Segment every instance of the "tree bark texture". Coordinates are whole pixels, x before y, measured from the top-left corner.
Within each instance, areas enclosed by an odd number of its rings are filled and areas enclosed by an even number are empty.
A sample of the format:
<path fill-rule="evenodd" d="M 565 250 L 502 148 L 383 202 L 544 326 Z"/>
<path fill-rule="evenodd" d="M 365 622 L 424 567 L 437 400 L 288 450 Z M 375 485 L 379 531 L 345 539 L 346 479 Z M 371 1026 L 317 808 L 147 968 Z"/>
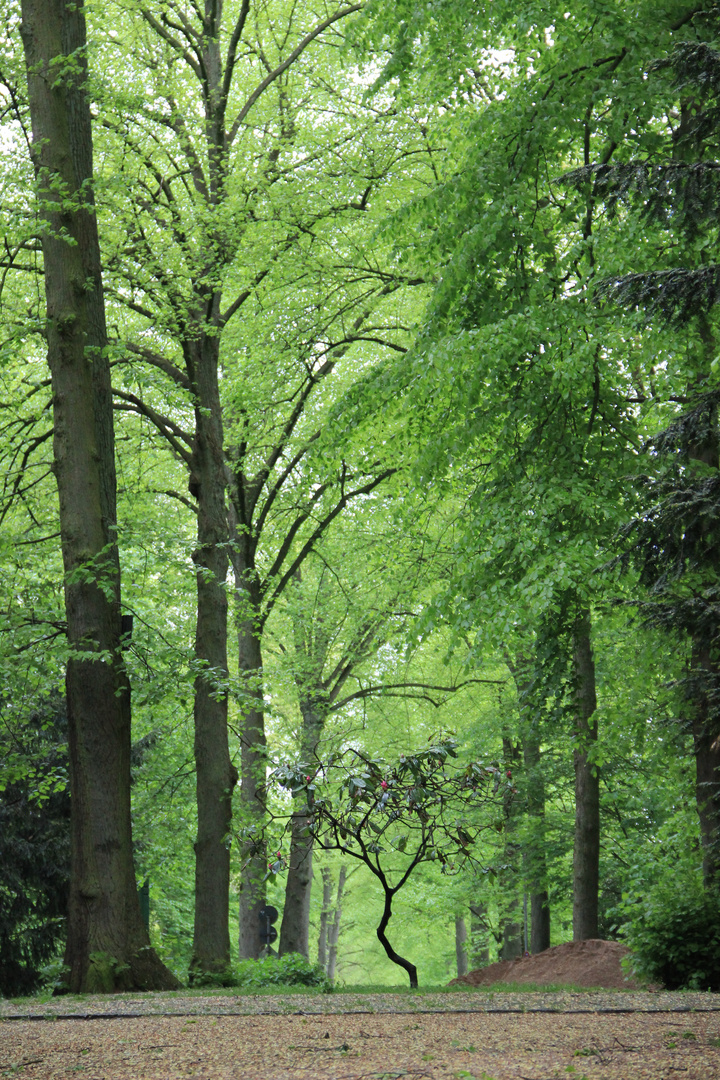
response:
<path fill-rule="evenodd" d="M 309 920 L 312 879 L 313 839 L 309 832 L 309 812 L 306 804 L 292 816 L 290 855 L 280 936 L 279 955 L 295 952 L 309 958 Z M 301 747 L 301 761 L 313 762 L 324 726 L 324 702 L 307 696 L 301 703 L 302 724 Z"/>
<path fill-rule="evenodd" d="M 470 930 L 471 951 L 470 958 L 473 968 L 487 965 L 490 961 L 490 951 L 489 947 L 490 929 L 488 923 L 488 916 L 487 905 L 483 903 L 477 903 L 470 906 L 471 919 Z"/>
<path fill-rule="evenodd" d="M 520 655 L 515 663 L 508 661 L 517 690 L 524 771 L 524 778 L 529 834 L 523 849 L 524 876 L 530 900 L 530 953 L 535 954 L 550 947 L 550 911 L 547 887 L 547 871 L 545 825 L 545 789 L 541 761 L 541 742 L 537 719 L 533 714 L 531 707 L 532 680 L 530 662 L 526 656 Z"/>
<path fill-rule="evenodd" d="M 329 981 L 334 983 L 336 971 L 339 937 L 342 913 L 342 903 L 347 873 L 347 868 L 342 864 L 339 873 L 335 907 L 332 920 L 328 926 L 328 960 L 327 973 Z"/>
<path fill-rule="evenodd" d="M 266 804 L 266 770 L 267 764 L 263 701 L 261 641 L 253 614 L 257 609 L 251 594 L 251 607 L 242 620 L 238 634 L 239 671 L 245 680 L 245 702 L 243 708 L 241 743 L 241 798 L 240 817 L 243 828 L 261 830 L 265 822 Z M 266 868 L 266 847 L 250 835 L 241 852 L 242 867 L 239 901 L 239 955 L 241 959 L 258 958 L 262 947 L 259 937 L 259 912 L 266 902 L 265 872 Z M 236 567 L 236 583 L 239 593 L 245 590 L 245 578 L 239 577 Z"/>
<path fill-rule="evenodd" d="M 517 919 L 520 912 L 520 903 L 517 897 L 513 897 L 508 907 L 502 927 L 502 941 L 499 956 L 500 960 L 512 960 L 523 956 L 524 947 L 523 924 Z"/>
<path fill-rule="evenodd" d="M 389 959 L 405 970 L 409 977 L 410 987 L 414 989 L 418 987 L 418 979 L 416 966 L 396 952 L 391 945 L 385 933 L 392 914 L 392 904 L 393 892 L 385 887 L 385 900 L 382 918 L 376 932 L 377 936 Z"/>
<path fill-rule="evenodd" d="M 330 868 L 324 866 L 321 872 L 323 884 L 323 894 L 318 941 L 318 964 L 325 972 L 327 969 L 327 951 L 328 923 L 331 911 L 333 880 Z"/>
<path fill-rule="evenodd" d="M 195 656 L 198 669 L 194 687 L 194 743 L 198 824 L 195 851 L 195 910 L 193 948 L 190 970 L 191 982 L 206 974 L 226 971 L 230 960 L 229 915 L 230 849 L 229 835 L 232 816 L 232 795 L 238 776 L 229 754 L 227 719 L 227 623 L 228 519 L 225 499 L 226 481 L 222 417 L 218 380 L 218 338 L 202 334 L 196 344 L 186 343 L 185 356 L 195 403 L 195 439 L 191 465 L 191 489 L 198 503 L 197 547 L 193 557 L 196 565 L 197 609 Z"/>
<path fill-rule="evenodd" d="M 594 718 L 597 705 L 595 681 L 595 669 L 591 640 L 591 623 L 589 610 L 578 612 L 573 631 L 573 669 L 575 724 L 574 736 L 575 798 L 575 827 L 573 873 L 573 940 L 578 941 L 595 938 L 599 935 L 598 909 L 600 833 L 599 771 L 591 761 L 598 736 L 597 722 Z"/>
<path fill-rule="evenodd" d="M 521 884 L 518 864 L 519 860 L 519 846 L 516 838 L 519 808 L 516 798 L 508 793 L 504 798 L 505 844 L 504 862 L 505 868 L 502 873 L 502 882 L 505 894 L 504 920 L 502 926 L 502 940 L 499 959 L 506 960 L 514 959 L 522 955 L 524 949 L 522 924 L 518 917 L 520 909 L 520 892 Z M 514 776 L 516 767 L 519 763 L 520 750 L 508 733 L 503 732 L 503 756 L 505 768 Z"/>
<path fill-rule="evenodd" d="M 527 808 L 531 833 L 530 841 L 524 853 L 525 873 L 530 899 L 530 953 L 535 954 L 550 947 L 550 912 L 548 892 L 546 887 L 547 871 L 545 852 L 545 797 L 544 780 L 541 768 L 540 738 L 537 729 L 526 726 L 523 741 L 523 751 L 527 790 Z"/>
<path fill-rule="evenodd" d="M 59 0 L 23 0 L 21 30 L 27 66 L 34 163 L 38 179 L 47 313 L 47 341 L 53 393 L 54 464 L 59 496 L 69 655 L 66 675 L 71 803 L 71 875 L 65 960 L 68 969 L 67 988 L 73 992 L 176 988 L 180 984 L 155 955 L 141 917 L 132 858 L 130 803 L 131 691 L 120 653 L 120 574 L 117 544 L 113 417 L 98 237 L 92 190 L 92 137 L 90 112 L 84 89 L 86 79 L 84 15 L 78 6 Z"/>
<path fill-rule="evenodd" d="M 467 926 L 464 918 L 460 916 L 455 918 L 455 940 L 456 962 L 457 976 L 459 977 L 468 973 L 468 960 L 467 943 L 468 939 Z"/>

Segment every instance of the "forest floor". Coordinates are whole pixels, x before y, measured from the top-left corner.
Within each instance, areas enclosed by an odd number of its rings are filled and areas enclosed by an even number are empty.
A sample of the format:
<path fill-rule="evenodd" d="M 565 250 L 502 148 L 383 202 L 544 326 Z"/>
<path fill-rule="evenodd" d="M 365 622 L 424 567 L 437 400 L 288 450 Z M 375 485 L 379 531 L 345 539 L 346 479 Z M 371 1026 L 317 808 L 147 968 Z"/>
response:
<path fill-rule="evenodd" d="M 470 973 L 445 991 L 357 992 L 345 990 L 330 995 L 309 992 L 241 994 L 234 990 L 26 999 L 0 1002 L 0 1077 L 13 1076 L 36 1080 L 276 1080 L 616 1080 L 720 1080 L 720 994 L 641 991 L 620 967 L 626 948 L 613 942 L 590 941 L 558 946 L 536 956 L 495 964 Z"/>
<path fill-rule="evenodd" d="M 152 994 L 0 1002 L 0 1077 L 21 1077 L 30 1080 L 231 1080 L 517 1080 L 718 1080 L 720 1076 L 720 994 L 628 992 L 519 991 L 489 992 L 487 988 L 449 992 L 241 995 L 236 992 Z"/>

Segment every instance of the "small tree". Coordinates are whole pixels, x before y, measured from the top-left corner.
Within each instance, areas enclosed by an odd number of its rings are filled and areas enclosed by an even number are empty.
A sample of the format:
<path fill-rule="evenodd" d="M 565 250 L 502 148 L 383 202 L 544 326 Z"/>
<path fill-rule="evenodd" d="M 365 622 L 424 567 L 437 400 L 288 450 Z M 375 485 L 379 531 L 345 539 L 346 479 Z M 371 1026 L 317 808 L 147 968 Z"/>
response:
<path fill-rule="evenodd" d="M 480 808 L 489 803 L 501 804 L 502 797 L 513 791 L 511 779 L 496 766 L 472 762 L 463 767 L 451 765 L 450 759 L 457 759 L 457 742 L 450 737 L 431 738 L 429 747 L 400 757 L 394 766 L 351 747 L 316 769 L 304 763 L 280 766 L 272 775 L 273 781 L 306 801 L 311 814 L 307 821 L 307 831 L 325 850 L 338 850 L 364 864 L 378 880 L 384 892 L 384 907 L 376 933 L 389 959 L 407 971 L 412 989 L 418 987 L 417 967 L 394 950 L 385 934 L 392 914 L 392 901 L 420 863 L 438 862 L 444 874 L 459 874 L 468 863 L 478 865 L 471 851 L 480 833 L 492 824 L 481 817 Z M 268 865 L 268 877 L 286 868 L 281 850 L 276 860 Z"/>

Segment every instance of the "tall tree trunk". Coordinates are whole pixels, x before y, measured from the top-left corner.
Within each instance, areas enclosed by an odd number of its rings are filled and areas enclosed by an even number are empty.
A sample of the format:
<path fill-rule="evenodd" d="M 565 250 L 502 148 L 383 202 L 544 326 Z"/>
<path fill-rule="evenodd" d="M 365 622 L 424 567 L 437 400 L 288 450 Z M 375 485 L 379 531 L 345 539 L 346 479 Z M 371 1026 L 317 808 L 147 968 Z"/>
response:
<path fill-rule="evenodd" d="M 327 969 L 327 950 L 328 924 L 331 912 L 332 892 L 333 882 L 331 870 L 327 867 L 323 867 L 321 872 L 323 883 L 323 894 L 318 941 L 318 964 L 325 972 Z"/>
<path fill-rule="evenodd" d="M 550 912 L 547 888 L 547 872 L 545 830 L 545 792 L 544 779 L 541 767 L 541 747 L 538 723 L 530 708 L 530 697 L 532 689 L 532 679 L 529 660 L 522 653 L 515 662 L 506 660 L 513 675 L 517 690 L 525 781 L 529 836 L 523 851 L 524 875 L 530 897 L 530 950 L 533 955 L 550 947 Z"/>
<path fill-rule="evenodd" d="M 329 981 L 334 983 L 336 970 L 338 945 L 342 911 L 342 902 L 347 870 L 345 866 L 341 865 L 339 874 L 334 914 L 332 922 L 328 928 L 328 962 L 327 973 Z"/>
<path fill-rule="evenodd" d="M 309 922 L 312 876 L 313 839 L 309 832 L 309 815 L 307 803 L 293 815 L 291 825 L 291 845 L 279 946 L 279 956 L 295 952 L 309 958 Z M 300 702 L 303 721 L 301 740 L 301 760 L 311 763 L 315 757 L 324 725 L 325 712 L 323 703 L 313 699 L 307 699 Z"/>
<path fill-rule="evenodd" d="M 597 723 L 594 717 L 597 704 L 595 682 L 595 668 L 592 649 L 590 612 L 586 608 L 578 613 L 573 630 L 573 672 L 575 719 L 574 741 L 575 795 L 575 819 L 573 901 L 573 940 L 579 941 L 598 937 L 599 852 L 600 848 L 599 770 L 592 762 L 593 751 L 598 737 Z"/>
<path fill-rule="evenodd" d="M 180 985 L 152 951 L 141 915 L 132 858 L 130 803 L 131 692 L 120 652 L 120 576 L 116 529 L 116 492 L 112 406 L 98 237 L 92 190 L 92 136 L 89 106 L 84 92 L 86 32 L 81 6 L 58 0 L 23 0 L 21 31 L 26 57 L 33 138 L 33 157 L 39 181 L 47 316 L 48 360 L 53 384 L 54 466 L 58 487 L 70 658 L 66 673 L 71 803 L 71 873 L 65 961 L 69 969 L 67 988 L 74 992 L 174 988 Z"/>
<path fill-rule="evenodd" d="M 488 965 L 490 958 L 489 941 L 490 931 L 488 925 L 488 919 L 487 904 L 479 903 L 470 906 L 471 918 L 470 936 L 471 944 L 470 960 L 473 968 Z"/>
<path fill-rule="evenodd" d="M 502 929 L 502 941 L 499 956 L 500 960 L 513 960 L 522 956 L 524 949 L 524 939 L 522 922 L 518 921 L 520 910 L 520 903 L 517 897 L 513 897 L 508 906 Z"/>
<path fill-rule="evenodd" d="M 257 610 L 257 601 L 248 588 L 243 571 L 236 568 L 236 583 L 239 594 L 241 589 L 250 597 L 238 634 L 239 668 L 245 683 L 245 702 L 243 706 L 241 760 L 241 819 L 244 828 L 263 830 L 266 812 L 266 774 L 267 760 L 264 721 L 261 643 L 254 614 Z M 262 947 L 259 937 L 259 913 L 266 901 L 265 871 L 266 867 L 266 847 L 264 842 L 255 840 L 250 837 L 241 853 L 242 865 L 239 904 L 239 955 L 241 959 L 258 958 Z"/>
<path fill-rule="evenodd" d="M 463 917 L 459 916 L 455 918 L 455 941 L 456 961 L 457 977 L 468 974 L 468 957 L 467 946 L 468 936 L 466 923 Z"/>
<path fill-rule="evenodd" d="M 205 974 L 221 973 L 228 968 L 230 959 L 229 910 L 230 854 L 228 837 L 232 818 L 232 794 L 239 774 L 230 761 L 227 721 L 227 596 L 226 592 L 228 527 L 222 418 L 218 380 L 218 338 L 204 335 L 196 348 L 186 345 L 186 360 L 195 399 L 195 443 L 192 457 L 190 487 L 198 502 L 198 545 L 193 557 L 197 568 L 197 612 L 195 656 L 200 668 L 194 685 L 194 713 L 196 781 L 198 828 L 195 849 L 195 913 L 191 979 L 196 981 Z"/>
<path fill-rule="evenodd" d="M 537 729 L 526 726 L 523 741 L 523 750 L 527 790 L 527 807 L 531 832 L 531 837 L 523 856 L 525 863 L 525 872 L 530 898 L 530 953 L 535 954 L 550 947 L 550 911 L 547 887 L 547 869 L 545 851 L 545 793 L 543 776 L 540 765 L 540 741 Z"/>
<path fill-rule="evenodd" d="M 504 797 L 505 844 L 504 861 L 505 867 L 502 875 L 505 894 L 507 898 L 502 927 L 502 942 L 500 950 L 500 959 L 505 960 L 514 959 L 522 955 L 524 948 L 522 923 L 518 920 L 520 905 L 519 899 L 520 877 L 518 871 L 519 849 L 516 837 L 518 805 L 512 795 L 507 793 Z M 505 767 L 512 775 L 519 760 L 520 750 L 508 733 L 503 733 L 503 754 Z"/>
<path fill-rule="evenodd" d="M 309 923 L 311 890 L 313 875 L 312 861 L 313 841 L 308 832 L 308 813 L 306 805 L 303 810 L 293 814 L 291 824 L 291 845 L 278 953 L 281 956 L 295 952 L 309 959 Z"/>

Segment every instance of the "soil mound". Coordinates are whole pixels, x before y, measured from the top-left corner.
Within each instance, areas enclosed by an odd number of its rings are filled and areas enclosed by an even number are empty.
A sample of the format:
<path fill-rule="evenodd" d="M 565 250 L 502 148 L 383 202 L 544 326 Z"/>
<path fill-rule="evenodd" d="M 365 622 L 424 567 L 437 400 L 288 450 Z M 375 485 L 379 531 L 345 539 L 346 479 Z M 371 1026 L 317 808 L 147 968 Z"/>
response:
<path fill-rule="evenodd" d="M 584 941 L 572 942 L 549 948 L 544 952 L 510 961 L 501 961 L 473 971 L 452 981 L 451 985 L 462 984 L 476 987 L 507 983 L 531 983 L 539 985 L 570 985 L 611 989 L 635 990 L 641 988 L 635 980 L 626 976 L 621 966 L 621 961 L 629 952 L 628 947 L 618 942 L 590 939 Z"/>

